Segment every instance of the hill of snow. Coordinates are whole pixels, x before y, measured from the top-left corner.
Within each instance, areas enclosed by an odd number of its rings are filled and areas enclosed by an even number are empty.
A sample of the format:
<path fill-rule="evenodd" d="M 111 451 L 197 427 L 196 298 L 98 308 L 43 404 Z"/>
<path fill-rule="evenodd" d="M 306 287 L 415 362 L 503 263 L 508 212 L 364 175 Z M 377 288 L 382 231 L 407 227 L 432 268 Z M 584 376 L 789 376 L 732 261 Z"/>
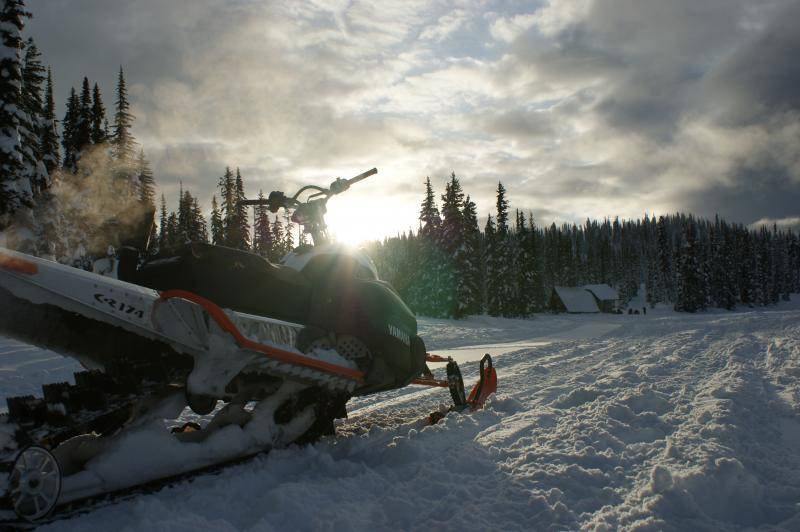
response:
<path fill-rule="evenodd" d="M 339 426 L 339 436 L 307 447 L 277 451 L 224 470 L 47 526 L 43 530 L 117 529 L 122 530 L 366 530 L 389 529 L 498 530 L 661 530 L 800 529 L 800 301 L 768 309 L 686 315 L 662 310 L 642 316 L 544 316 L 531 320 L 508 320 L 480 317 L 462 321 L 422 320 L 421 328 L 433 353 L 482 345 L 494 350 L 500 390 L 483 411 L 450 415 L 437 426 L 425 427 L 417 420 L 446 400 L 446 391 L 414 387 L 350 401 L 350 418 Z M 476 378 L 476 362 L 461 364 L 467 382 Z M 3 395 L 7 395 L 8 374 L 0 372 Z"/>

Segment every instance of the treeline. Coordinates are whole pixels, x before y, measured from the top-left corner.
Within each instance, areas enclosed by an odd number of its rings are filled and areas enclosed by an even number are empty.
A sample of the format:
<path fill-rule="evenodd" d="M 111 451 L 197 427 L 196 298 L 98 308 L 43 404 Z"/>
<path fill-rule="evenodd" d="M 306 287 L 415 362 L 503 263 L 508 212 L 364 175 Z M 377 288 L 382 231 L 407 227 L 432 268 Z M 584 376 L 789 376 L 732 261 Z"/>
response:
<path fill-rule="evenodd" d="M 109 125 L 101 89 L 84 77 L 79 92 L 72 88 L 66 101 L 66 113 L 60 125 L 57 119 L 52 72 L 42 64 L 41 54 L 32 38 L 23 41 L 22 31 L 28 14 L 22 0 L 4 0 L 0 14 L 0 70 L 4 75 L 0 77 L 0 228 L 8 246 L 85 267 L 93 256 L 104 254 L 108 244 L 116 244 L 135 230 L 146 213 L 154 210 L 155 183 L 148 161 L 131 133 L 133 122 L 123 69 L 119 70 L 113 116 Z"/>
<path fill-rule="evenodd" d="M 162 194 L 159 222 L 159 232 L 150 253 L 162 256 L 170 256 L 175 247 L 188 242 L 210 243 L 255 252 L 275 262 L 304 241 L 302 232 L 295 240 L 295 226 L 288 217 L 281 215 L 271 215 L 266 206 L 255 206 L 251 225 L 249 209 L 239 202 L 246 199 L 244 181 L 238 168 L 234 171 L 228 166 L 218 182 L 219 203 L 215 194 L 212 199 L 210 222 L 210 228 L 196 197 L 181 187 L 177 211 L 168 212 L 165 199 Z M 263 192 L 259 192 L 258 198 L 263 199 Z"/>
<path fill-rule="evenodd" d="M 800 292 L 800 241 L 793 231 L 762 227 L 754 230 L 716 218 L 713 222 L 681 214 L 629 220 L 587 220 L 583 225 L 567 224 L 538 228 L 531 214 L 514 211 L 512 219 L 504 186 L 498 183 L 494 215 L 489 215 L 483 231 L 479 231 L 475 203 L 466 195 L 454 173 L 446 184 L 440 212 L 430 180 L 426 180 L 418 231 L 369 245 L 382 278 L 390 282 L 417 314 L 438 317 L 458 317 L 485 312 L 495 316 L 520 317 L 547 310 L 552 287 L 609 284 L 617 289 L 624 304 L 637 294 L 641 285 L 646 287 L 647 301 L 652 307 L 659 303 L 671 305 L 677 310 L 693 312 L 710 307 L 733 309 L 738 305 L 761 306 L 788 299 L 790 293 Z"/>

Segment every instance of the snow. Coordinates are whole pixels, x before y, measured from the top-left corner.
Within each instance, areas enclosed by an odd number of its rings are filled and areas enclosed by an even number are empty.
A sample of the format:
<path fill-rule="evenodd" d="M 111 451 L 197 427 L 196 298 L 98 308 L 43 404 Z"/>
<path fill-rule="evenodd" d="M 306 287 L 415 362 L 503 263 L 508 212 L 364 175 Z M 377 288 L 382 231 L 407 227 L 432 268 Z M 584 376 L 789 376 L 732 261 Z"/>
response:
<path fill-rule="evenodd" d="M 554 289 L 569 313 L 598 313 L 599 309 L 595 300 L 590 293 L 582 288 L 572 287 L 562 287 L 556 286 Z"/>
<path fill-rule="evenodd" d="M 607 284 L 593 284 L 582 286 L 581 288 L 590 292 L 601 301 L 616 301 L 619 297 L 618 292 Z"/>
<path fill-rule="evenodd" d="M 800 529 L 800 300 L 796 295 L 794 301 L 766 309 L 682 314 L 658 308 L 645 315 L 559 315 L 519 321 L 479 317 L 458 321 L 421 319 L 420 328 L 432 353 L 484 344 L 508 351 L 495 357 L 500 387 L 482 411 L 448 415 L 439 425 L 427 427 L 418 420 L 446 400 L 447 391 L 413 387 L 351 400 L 349 419 L 338 427 L 339 436 L 308 446 L 277 450 L 239 465 L 45 526 L 41 530 L 341 530 L 683 530 Z M 147 459 L 149 448 L 130 452 L 128 468 Z M 462 365 L 466 382 L 476 378 L 477 363 Z"/>

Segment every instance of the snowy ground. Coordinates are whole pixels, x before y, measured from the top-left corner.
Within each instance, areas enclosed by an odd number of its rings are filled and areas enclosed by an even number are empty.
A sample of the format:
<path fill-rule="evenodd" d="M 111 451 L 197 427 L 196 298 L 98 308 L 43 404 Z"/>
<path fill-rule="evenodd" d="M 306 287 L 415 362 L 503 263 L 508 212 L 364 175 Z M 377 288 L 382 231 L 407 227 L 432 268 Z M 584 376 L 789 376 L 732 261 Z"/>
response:
<path fill-rule="evenodd" d="M 340 437 L 309 446 L 278 451 L 230 468 L 43 528 L 49 530 L 117 529 L 122 530 L 374 530 L 387 529 L 514 530 L 617 529 L 661 530 L 800 529 L 800 300 L 769 309 L 682 315 L 660 310 L 644 316 L 542 316 L 532 320 L 503 320 L 481 317 L 463 321 L 423 320 L 420 328 L 432 352 L 472 353 L 466 346 L 492 346 L 500 381 L 498 395 L 480 412 L 450 415 L 439 425 L 423 428 L 414 420 L 445 400 L 446 391 L 411 388 L 351 401 L 351 418 L 340 427 Z M 0 343 L 1 396 L 34 389 L 36 380 L 62 379 L 67 366 L 47 353 L 21 350 L 19 345 Z M 476 377 L 476 362 L 463 367 L 468 382 Z"/>

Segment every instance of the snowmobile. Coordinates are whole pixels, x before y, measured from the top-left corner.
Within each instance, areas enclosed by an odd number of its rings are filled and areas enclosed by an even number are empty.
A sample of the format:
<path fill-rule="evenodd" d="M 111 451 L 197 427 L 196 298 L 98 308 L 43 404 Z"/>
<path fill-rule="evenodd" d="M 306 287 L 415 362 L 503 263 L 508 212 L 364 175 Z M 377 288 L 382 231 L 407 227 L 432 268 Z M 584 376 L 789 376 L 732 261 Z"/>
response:
<path fill-rule="evenodd" d="M 291 197 L 277 190 L 264 199 L 243 201 L 243 205 L 287 211 L 315 243 L 298 247 L 276 265 L 254 253 L 213 245 L 188 242 L 164 256 L 141 260 L 148 242 L 120 247 L 116 258 L 94 273 L 0 248 L 0 334 L 77 359 L 86 370 L 75 374 L 75 383 L 44 384 L 42 397 L 27 396 L 7 398 L 8 413 L 0 417 L 0 522 L 36 521 L 45 518 L 54 508 L 107 493 L 118 492 L 159 479 L 172 478 L 290 444 L 310 442 L 334 432 L 334 420 L 345 417 L 349 398 L 399 388 L 412 384 L 448 387 L 456 409 L 479 407 L 496 388 L 496 376 L 489 355 L 481 363 L 478 383 L 467 398 L 458 365 L 451 359 L 428 354 L 414 315 L 388 283 L 379 280 L 375 266 L 364 253 L 330 243 L 324 219 L 327 200 L 378 171 L 374 169 L 348 180 L 337 178 L 328 188 L 306 185 Z M 426 363 L 447 362 L 447 379 L 436 380 Z M 141 233 L 149 236 L 153 213 Z M 434 413 L 429 422 L 434 423 L 444 414 Z"/>

